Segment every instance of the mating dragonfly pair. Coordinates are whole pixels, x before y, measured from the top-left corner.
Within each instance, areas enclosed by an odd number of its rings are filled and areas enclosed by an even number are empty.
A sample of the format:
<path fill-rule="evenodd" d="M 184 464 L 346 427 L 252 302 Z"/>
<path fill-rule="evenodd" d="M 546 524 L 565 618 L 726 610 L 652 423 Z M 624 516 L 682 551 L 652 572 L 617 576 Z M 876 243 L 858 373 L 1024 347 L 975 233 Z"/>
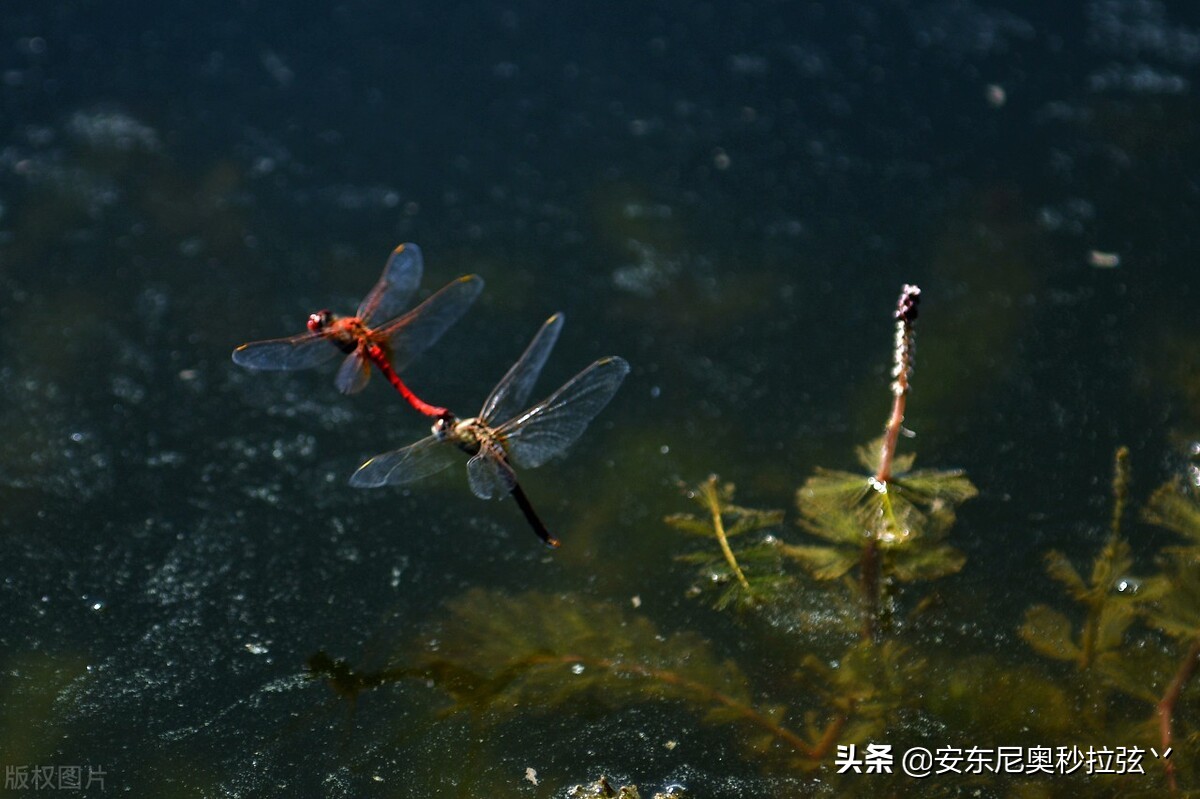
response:
<path fill-rule="evenodd" d="M 620 357 L 599 358 L 540 403 L 524 408 L 536 381 L 562 329 L 563 315 L 556 313 L 546 321 L 522 355 L 489 394 L 477 416 L 461 419 L 445 408 L 424 402 L 400 379 L 398 372 L 434 343 L 463 315 L 483 289 L 483 280 L 475 275 L 460 277 L 411 310 L 398 316 L 420 284 L 424 264 L 417 244 L 401 244 L 390 257 L 382 275 L 353 316 L 345 317 L 323 310 L 308 317 L 308 333 L 241 345 L 233 353 L 234 363 L 255 370 L 295 370 L 315 367 L 345 353 L 335 381 L 339 390 L 350 395 L 365 388 L 373 364 L 415 410 L 433 419 L 432 434 L 417 443 L 371 458 L 350 477 L 350 485 L 363 488 L 406 484 L 448 468 L 455 459 L 455 449 L 468 454 L 467 473 L 472 492 L 484 499 L 511 494 L 538 537 L 549 546 L 559 546 L 533 508 L 518 481 L 514 467 L 534 468 L 565 452 L 614 395 L 630 368 Z M 373 319 L 389 320 L 372 328 Z"/>

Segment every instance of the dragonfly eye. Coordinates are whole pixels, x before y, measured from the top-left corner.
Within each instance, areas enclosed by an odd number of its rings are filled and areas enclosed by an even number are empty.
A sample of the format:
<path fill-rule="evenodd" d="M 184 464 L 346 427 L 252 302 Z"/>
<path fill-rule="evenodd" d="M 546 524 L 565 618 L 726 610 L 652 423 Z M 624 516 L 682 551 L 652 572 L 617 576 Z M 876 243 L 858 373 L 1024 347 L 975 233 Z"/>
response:
<path fill-rule="evenodd" d="M 321 332 L 329 325 L 332 315 L 329 310 L 324 310 L 311 314 L 308 319 L 307 327 L 310 332 L 317 333 Z"/>
<path fill-rule="evenodd" d="M 438 417 L 432 428 L 433 434 L 440 440 L 444 439 L 453 431 L 456 421 L 455 417 L 449 413 Z"/>

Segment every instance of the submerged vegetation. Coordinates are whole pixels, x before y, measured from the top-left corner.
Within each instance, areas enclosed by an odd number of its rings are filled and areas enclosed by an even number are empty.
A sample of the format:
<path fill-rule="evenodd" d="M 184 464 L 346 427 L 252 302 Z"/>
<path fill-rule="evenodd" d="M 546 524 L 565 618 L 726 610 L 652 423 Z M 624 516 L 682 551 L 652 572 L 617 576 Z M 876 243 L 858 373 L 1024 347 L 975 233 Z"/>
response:
<path fill-rule="evenodd" d="M 422 683 L 440 697 L 442 715 L 467 717 L 475 734 L 549 712 L 586 714 L 669 704 L 700 728 L 727 735 L 760 770 L 819 795 L 951 795 L 988 786 L 1013 796 L 1151 796 L 1199 789 L 1192 750 L 1200 735 L 1193 679 L 1200 651 L 1200 499 L 1192 485 L 1175 481 L 1156 490 L 1140 508 L 1133 491 L 1129 450 L 1117 450 L 1107 536 L 1086 570 L 1061 551 L 1045 554 L 1045 575 L 1064 589 L 1062 601 L 1028 607 L 1016 641 L 984 653 L 955 646 L 956 630 L 938 626 L 936 581 L 974 566 L 952 541 L 958 507 L 978 494 L 975 485 L 959 470 L 914 469 L 916 455 L 899 451 L 912 374 L 918 288 L 905 285 L 897 309 L 892 405 L 882 437 L 856 450 L 862 472 L 817 468 L 795 492 L 795 516 L 735 504 L 736 487 L 713 476 L 682 490 L 695 509 L 666 516 L 666 527 L 687 537 L 676 560 L 701 577 L 696 590 L 744 643 L 737 661 L 695 632 L 668 630 L 645 615 L 586 598 L 531 591 L 517 596 L 476 588 L 447 605 L 445 619 L 384 669 L 361 674 L 323 654 L 313 657 L 309 670 L 347 700 L 392 682 Z M 1170 531 L 1183 539 L 1146 563 L 1136 559 L 1125 530 L 1132 520 Z M 554 785 L 568 796 L 637 797 L 637 787 L 594 773 L 586 785 Z M 929 754 L 924 781 L 915 779 L 903 757 L 914 750 Z M 770 635 L 774 654 L 765 675 L 752 641 Z M 824 624 L 813 624 L 800 607 L 821 607 Z"/>

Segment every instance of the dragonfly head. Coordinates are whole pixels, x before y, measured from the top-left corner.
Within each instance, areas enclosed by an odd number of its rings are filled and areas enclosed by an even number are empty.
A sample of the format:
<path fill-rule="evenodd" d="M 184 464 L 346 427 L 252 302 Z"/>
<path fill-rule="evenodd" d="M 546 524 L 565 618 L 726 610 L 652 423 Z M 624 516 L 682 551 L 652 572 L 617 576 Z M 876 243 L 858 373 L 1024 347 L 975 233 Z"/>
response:
<path fill-rule="evenodd" d="M 307 322 L 307 327 L 310 332 L 315 333 L 321 333 L 333 322 L 333 315 L 331 311 L 327 310 L 323 310 L 310 315 Z"/>
<path fill-rule="evenodd" d="M 438 417 L 432 427 L 433 434 L 440 440 L 444 440 L 453 435 L 459 422 L 452 412 L 447 411 L 446 413 Z"/>

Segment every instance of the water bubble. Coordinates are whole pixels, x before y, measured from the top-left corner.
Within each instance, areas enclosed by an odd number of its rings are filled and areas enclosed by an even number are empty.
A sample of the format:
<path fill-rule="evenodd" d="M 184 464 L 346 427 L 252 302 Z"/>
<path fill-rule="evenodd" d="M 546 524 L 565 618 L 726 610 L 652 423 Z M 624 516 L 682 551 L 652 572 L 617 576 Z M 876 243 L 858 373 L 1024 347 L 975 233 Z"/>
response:
<path fill-rule="evenodd" d="M 581 675 L 585 670 L 585 666 L 580 663 L 576 663 L 571 666 L 571 670 L 573 674 L 577 675 Z"/>
<path fill-rule="evenodd" d="M 1135 578 L 1129 577 L 1125 577 L 1117 580 L 1114 586 L 1115 590 L 1119 593 L 1133 595 L 1137 594 L 1141 586 L 1140 581 Z"/>

